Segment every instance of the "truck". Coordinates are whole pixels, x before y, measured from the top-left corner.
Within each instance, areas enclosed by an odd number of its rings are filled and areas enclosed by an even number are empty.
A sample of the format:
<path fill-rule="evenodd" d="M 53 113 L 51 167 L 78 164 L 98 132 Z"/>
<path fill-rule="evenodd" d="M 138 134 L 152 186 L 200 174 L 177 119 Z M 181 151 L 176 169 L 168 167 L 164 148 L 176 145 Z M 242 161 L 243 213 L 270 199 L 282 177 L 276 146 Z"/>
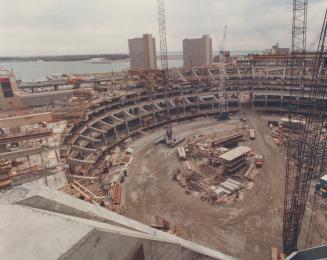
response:
<path fill-rule="evenodd" d="M 253 140 L 255 139 L 255 131 L 252 127 L 249 131 L 249 138 Z"/>
<path fill-rule="evenodd" d="M 256 155 L 255 158 L 255 163 L 256 167 L 262 167 L 263 165 L 263 156 L 261 155 Z"/>

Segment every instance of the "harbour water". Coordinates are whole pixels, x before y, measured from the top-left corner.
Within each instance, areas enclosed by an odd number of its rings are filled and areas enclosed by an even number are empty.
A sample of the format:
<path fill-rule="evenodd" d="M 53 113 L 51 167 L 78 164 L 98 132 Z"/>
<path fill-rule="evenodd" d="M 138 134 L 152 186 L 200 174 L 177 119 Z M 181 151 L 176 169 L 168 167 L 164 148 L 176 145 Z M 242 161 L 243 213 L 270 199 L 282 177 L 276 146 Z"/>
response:
<path fill-rule="evenodd" d="M 4 62 L 0 61 L 0 67 L 3 67 L 9 70 L 13 70 L 17 78 L 25 82 L 30 81 L 39 81 L 46 80 L 46 77 L 55 74 L 73 74 L 94 73 L 113 72 L 117 72 L 121 71 L 128 70 L 130 66 L 129 60 L 121 60 L 109 62 L 104 62 L 100 60 L 90 60 L 86 61 L 57 61 L 16 61 Z M 183 60 L 169 60 L 169 67 L 174 68 L 183 67 Z M 245 55 L 249 53 L 257 53 L 260 51 L 231 51 L 231 55 Z M 181 52 L 172 52 L 169 54 L 177 54 L 181 55 Z M 160 60 L 158 60 L 157 63 L 160 68 Z"/>
<path fill-rule="evenodd" d="M 16 76 L 16 78 L 22 80 L 23 82 L 32 81 L 39 81 L 46 80 L 46 77 L 51 75 L 60 73 L 61 74 L 75 74 L 92 73 L 115 72 L 128 70 L 130 66 L 129 60 L 122 60 L 120 61 L 114 61 L 110 63 L 106 63 L 86 61 L 73 61 L 61 62 L 49 61 L 30 61 L 0 62 L 0 67 L 3 67 L 9 70 L 13 70 Z M 183 62 L 182 60 L 174 60 L 168 62 L 171 68 L 181 67 Z M 160 66 L 160 61 L 158 61 L 158 66 Z"/>

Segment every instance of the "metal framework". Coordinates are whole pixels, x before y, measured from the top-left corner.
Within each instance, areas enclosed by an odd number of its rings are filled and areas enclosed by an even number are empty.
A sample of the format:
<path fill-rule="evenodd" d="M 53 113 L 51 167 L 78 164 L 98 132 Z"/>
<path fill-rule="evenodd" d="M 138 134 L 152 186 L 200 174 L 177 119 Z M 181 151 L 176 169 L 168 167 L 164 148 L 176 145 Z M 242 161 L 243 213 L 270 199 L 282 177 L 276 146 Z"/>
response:
<path fill-rule="evenodd" d="M 224 29 L 224 33 L 223 35 L 220 53 L 220 60 L 219 73 L 218 90 L 219 114 L 219 118 L 223 120 L 223 113 L 227 111 L 227 107 L 228 103 L 226 100 L 225 80 L 226 76 L 225 65 L 226 64 L 225 59 L 225 43 L 227 32 L 227 25 L 225 25 Z"/>
<path fill-rule="evenodd" d="M 158 12 L 159 31 L 160 45 L 161 68 L 164 87 L 164 100 L 166 108 L 166 137 L 168 140 L 172 140 L 173 136 L 173 134 L 171 122 L 170 101 L 168 96 L 169 82 L 169 71 L 168 64 L 167 49 L 166 32 L 166 28 L 165 9 L 164 0 L 157 0 Z"/>
<path fill-rule="evenodd" d="M 291 131 L 288 145 L 287 156 L 285 188 L 284 209 L 283 236 L 283 248 L 285 253 L 289 254 L 297 249 L 297 241 L 300 234 L 301 226 L 308 197 L 311 181 L 321 171 L 322 161 L 320 154 L 326 144 L 322 139 L 322 129 L 326 119 L 327 113 L 327 108 L 325 100 L 326 96 L 326 66 L 324 58 L 326 34 L 326 15 L 325 15 L 318 48 L 315 59 L 311 82 L 309 92 L 309 99 L 303 99 L 303 81 L 305 77 L 305 66 L 304 59 L 300 60 L 302 68 L 299 76 L 295 72 L 295 59 L 292 59 L 290 71 L 293 84 L 296 77 L 300 77 L 300 86 L 293 86 L 291 90 L 293 95 L 296 91 L 301 91 L 294 103 L 290 105 L 289 114 L 290 121 L 296 112 L 303 114 L 299 118 L 303 126 L 299 131 Z M 307 1 L 294 1 L 293 6 L 292 50 L 292 57 L 297 53 L 305 53 Z"/>

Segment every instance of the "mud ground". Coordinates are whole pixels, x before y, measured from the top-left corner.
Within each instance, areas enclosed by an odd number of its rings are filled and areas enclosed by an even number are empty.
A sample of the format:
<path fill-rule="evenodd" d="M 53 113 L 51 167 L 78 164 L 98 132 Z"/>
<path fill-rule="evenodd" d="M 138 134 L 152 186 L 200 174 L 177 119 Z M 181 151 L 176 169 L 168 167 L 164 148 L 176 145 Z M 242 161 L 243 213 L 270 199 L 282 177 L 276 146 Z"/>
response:
<path fill-rule="evenodd" d="M 264 156 L 264 167 L 262 172 L 257 175 L 254 188 L 250 191 L 245 191 L 242 201 L 234 202 L 220 206 L 213 206 L 192 195 L 185 194 L 185 192 L 172 177 L 180 163 L 176 155 L 175 149 L 168 148 L 163 145 L 153 145 L 155 141 L 163 135 L 163 130 L 148 133 L 131 144 L 136 148 L 133 155 L 134 159 L 129 168 L 128 177 L 123 185 L 122 204 L 128 216 L 146 224 L 151 224 L 152 218 L 156 214 L 165 218 L 177 226 L 177 235 L 181 237 L 233 256 L 243 259 L 270 259 L 272 247 L 282 248 L 282 224 L 285 162 L 285 156 L 281 149 L 274 144 L 264 116 L 253 112 L 247 112 L 247 122 L 243 123 L 237 118 L 228 121 L 220 122 L 213 118 L 201 119 L 180 124 L 173 127 L 174 131 L 177 135 L 186 137 L 198 134 L 208 134 L 214 132 L 221 132 L 222 136 L 236 128 L 251 127 L 255 128 L 257 138 L 250 144 L 258 152 Z"/>

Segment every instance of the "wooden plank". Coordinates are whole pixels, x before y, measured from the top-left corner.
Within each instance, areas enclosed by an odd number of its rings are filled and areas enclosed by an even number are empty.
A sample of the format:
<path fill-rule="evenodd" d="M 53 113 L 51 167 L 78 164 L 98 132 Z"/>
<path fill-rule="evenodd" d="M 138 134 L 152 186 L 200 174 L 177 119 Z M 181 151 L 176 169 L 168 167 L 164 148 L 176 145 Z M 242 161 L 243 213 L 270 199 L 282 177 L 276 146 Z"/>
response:
<path fill-rule="evenodd" d="M 272 249 L 272 258 L 270 259 L 274 260 L 278 260 L 278 249 L 274 247 Z"/>
<path fill-rule="evenodd" d="M 116 205 L 120 205 L 121 201 L 121 185 L 117 183 L 115 183 L 114 190 L 114 198 L 113 196 L 114 204 Z"/>

